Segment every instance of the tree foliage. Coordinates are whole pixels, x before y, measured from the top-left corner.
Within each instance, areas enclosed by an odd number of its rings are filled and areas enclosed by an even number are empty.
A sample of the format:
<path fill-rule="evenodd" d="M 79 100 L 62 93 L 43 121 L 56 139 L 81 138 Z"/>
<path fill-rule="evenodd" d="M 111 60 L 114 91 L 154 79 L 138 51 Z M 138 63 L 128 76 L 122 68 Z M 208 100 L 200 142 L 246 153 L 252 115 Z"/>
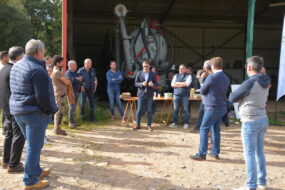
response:
<path fill-rule="evenodd" d="M 44 41 L 47 47 L 48 54 L 52 55 L 61 53 L 61 0 L 25 0 L 24 5 L 24 7 L 30 20 L 30 21 L 34 27 L 35 28 L 34 33 L 35 38 L 40 39 Z"/>
<path fill-rule="evenodd" d="M 32 38 L 33 34 L 33 27 L 27 18 L 14 8 L 8 5 L 1 2 L 0 5 L 0 35 L 0 51 L 7 50 L 12 46 L 16 45 L 24 47 L 25 43 L 30 39 Z"/>
<path fill-rule="evenodd" d="M 0 21 L 1 41 L 0 48 L 4 50 L 13 45 L 22 45 L 26 42 L 31 38 L 40 39 L 46 44 L 47 54 L 52 55 L 57 54 L 61 54 L 61 0 L 0 0 L 1 7 L 3 6 L 0 10 L 0 15 L 1 23 Z"/>

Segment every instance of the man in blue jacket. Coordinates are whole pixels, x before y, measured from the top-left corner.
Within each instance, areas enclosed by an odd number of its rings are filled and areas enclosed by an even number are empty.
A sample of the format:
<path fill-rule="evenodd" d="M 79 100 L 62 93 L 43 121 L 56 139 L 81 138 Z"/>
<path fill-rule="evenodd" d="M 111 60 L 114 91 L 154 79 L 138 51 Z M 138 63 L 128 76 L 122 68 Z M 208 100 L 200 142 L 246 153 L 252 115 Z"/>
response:
<path fill-rule="evenodd" d="M 81 110 L 80 113 L 83 121 L 84 120 L 85 120 L 84 116 L 85 112 L 85 106 L 87 98 L 88 98 L 89 104 L 89 114 L 91 121 L 96 122 L 96 119 L 94 113 L 95 99 L 94 101 L 95 96 L 94 93 L 96 92 L 98 84 L 98 82 L 94 68 L 92 68 L 92 60 L 88 58 L 84 60 L 84 66 L 81 68 L 80 68 L 78 72 L 82 77 L 83 78 L 80 102 L 80 106 Z"/>
<path fill-rule="evenodd" d="M 242 187 L 237 190 L 255 190 L 258 186 L 258 189 L 266 189 L 266 183 L 267 185 L 266 176 L 266 162 L 264 152 L 264 137 L 269 125 L 268 119 L 266 111 L 266 105 L 271 81 L 270 77 L 266 74 L 261 72 L 264 65 L 264 61 L 262 57 L 257 56 L 253 56 L 247 60 L 247 72 L 249 79 L 243 82 L 240 87 L 231 93 L 229 99 L 231 103 L 239 102 L 239 111 L 242 123 L 241 132 L 243 147 L 245 161 L 247 173 L 247 183 L 246 187 Z"/>
<path fill-rule="evenodd" d="M 151 127 L 152 121 L 152 105 L 154 93 L 154 90 L 157 85 L 156 77 L 154 73 L 150 71 L 150 64 L 148 61 L 144 61 L 143 64 L 143 70 L 138 72 L 135 79 L 135 85 L 138 89 L 137 93 L 138 99 L 138 109 L 136 115 L 136 126 L 132 129 L 136 130 L 141 129 L 140 124 L 141 118 L 144 114 L 145 110 L 147 113 L 148 122 L 147 120 L 148 130 L 153 132 L 153 128 Z"/>
<path fill-rule="evenodd" d="M 48 186 L 48 180 L 38 180 L 49 175 L 51 169 L 42 169 L 40 166 L 40 155 L 44 142 L 45 132 L 49 122 L 50 122 L 50 115 L 58 112 L 53 107 L 51 103 L 51 95 L 49 91 L 50 80 L 46 70 L 44 62 L 45 47 L 42 41 L 33 39 L 26 43 L 25 50 L 26 54 L 23 59 L 17 62 L 13 67 L 11 71 L 10 78 L 11 95 L 10 100 L 10 109 L 11 113 L 15 118 L 21 129 L 27 142 L 27 149 L 26 153 L 24 177 L 25 190 L 30 189 L 39 189 Z"/>
<path fill-rule="evenodd" d="M 77 65 L 76 61 L 72 60 L 71 59 L 68 63 L 68 68 L 69 68 L 65 74 L 65 77 L 69 78 L 72 84 L 75 99 L 75 103 L 73 104 L 68 104 L 69 109 L 68 113 L 69 121 L 69 127 L 72 128 L 70 129 L 75 128 L 75 118 L 74 120 L 75 115 L 76 107 L 79 96 L 81 90 L 82 82 L 83 79 L 81 75 L 75 70 L 77 69 Z"/>
<path fill-rule="evenodd" d="M 210 60 L 211 62 L 211 66 L 213 73 L 208 76 L 203 84 L 200 89 L 201 94 L 204 95 L 204 101 L 205 111 L 200 129 L 200 141 L 199 152 L 191 157 L 194 160 L 206 160 L 206 158 L 208 147 L 208 134 L 212 127 L 212 152 L 208 155 L 216 159 L 219 159 L 220 149 L 220 127 L 222 119 L 227 112 L 227 108 L 226 97 L 229 84 L 229 81 L 226 75 L 222 70 L 223 66 L 223 59 L 219 57 L 215 57 Z"/>
<path fill-rule="evenodd" d="M 11 114 L 9 106 L 9 99 L 11 95 L 10 86 L 10 73 L 12 68 L 15 63 L 23 58 L 24 53 L 24 49 L 21 47 L 14 46 L 9 49 L 9 62 L 5 64 L 3 68 L 0 71 L 0 106 L 3 110 L 4 116 L 5 116 L 4 120 L 3 131 L 5 136 L 3 150 L 3 162 L 2 166 L 4 170 L 8 168 L 8 173 L 19 172 L 23 172 L 24 168 L 20 162 L 23 149 L 25 141 L 25 139 L 22 132 L 13 115 Z"/>
<path fill-rule="evenodd" d="M 116 69 L 116 62 L 114 61 L 110 61 L 110 70 L 106 73 L 107 83 L 107 91 L 109 99 L 109 102 L 112 120 L 116 119 L 115 118 L 114 108 L 114 104 L 115 102 L 117 106 L 120 114 L 120 117 L 123 118 L 124 114 L 123 109 L 121 104 L 120 95 L 120 85 L 124 79 L 122 74 L 121 71 Z"/>

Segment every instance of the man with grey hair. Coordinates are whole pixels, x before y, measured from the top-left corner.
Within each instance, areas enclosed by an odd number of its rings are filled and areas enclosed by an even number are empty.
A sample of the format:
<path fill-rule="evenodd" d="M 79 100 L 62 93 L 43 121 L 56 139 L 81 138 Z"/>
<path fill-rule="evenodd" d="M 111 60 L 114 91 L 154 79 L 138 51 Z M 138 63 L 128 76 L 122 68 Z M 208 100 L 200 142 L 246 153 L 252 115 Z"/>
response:
<path fill-rule="evenodd" d="M 19 172 L 23 172 L 24 168 L 20 162 L 25 140 L 21 130 L 14 117 L 10 112 L 9 105 L 9 99 L 11 95 L 10 88 L 10 73 L 12 68 L 15 63 L 23 58 L 24 53 L 24 49 L 22 47 L 14 46 L 9 49 L 8 57 L 9 55 L 9 62 L 1 69 L 0 74 L 0 106 L 3 110 L 5 118 L 4 119 L 3 132 L 5 136 L 4 142 L 4 146 L 3 162 L 2 166 L 5 170 L 7 167 L 9 173 Z"/>
<path fill-rule="evenodd" d="M 87 98 L 88 98 L 89 104 L 89 108 L 90 106 L 89 112 L 90 120 L 94 122 L 96 122 L 96 119 L 94 113 L 94 105 L 95 107 L 94 100 L 95 97 L 94 94 L 96 92 L 98 84 L 98 82 L 94 68 L 92 68 L 92 60 L 89 58 L 88 58 L 84 60 L 84 65 L 83 67 L 79 69 L 78 73 L 82 76 L 83 80 L 82 85 L 80 103 L 80 107 L 81 111 L 80 112 L 82 120 L 85 120 L 85 106 Z"/>
<path fill-rule="evenodd" d="M 68 63 L 68 68 L 69 68 L 65 74 L 65 77 L 69 78 L 72 84 L 75 100 L 74 104 L 68 104 L 69 108 L 68 114 L 69 120 L 69 127 L 72 128 L 70 129 L 75 128 L 76 125 L 74 117 L 76 116 L 74 116 L 76 109 L 76 107 L 80 91 L 81 91 L 82 80 L 83 80 L 82 76 L 76 71 L 77 67 L 77 65 L 76 61 L 72 60 L 71 59 Z"/>
<path fill-rule="evenodd" d="M 203 65 L 203 73 L 202 73 L 200 78 L 199 79 L 200 85 L 202 86 L 208 75 L 210 75 L 212 73 L 211 66 L 211 62 L 210 60 L 206 60 Z M 199 110 L 198 121 L 196 127 L 192 130 L 195 131 L 199 131 L 200 129 L 201 124 L 203 119 L 204 113 L 204 106 L 203 99 L 200 103 Z"/>
<path fill-rule="evenodd" d="M 255 190 L 258 186 L 258 189 L 266 189 L 266 183 L 267 185 L 266 176 L 266 162 L 264 152 L 264 137 L 269 125 L 268 119 L 266 111 L 266 105 L 271 81 L 270 77 L 266 73 L 262 73 L 262 69 L 264 65 L 264 61 L 262 57 L 257 56 L 253 56 L 247 60 L 247 72 L 249 79 L 243 82 L 236 90 L 231 93 L 229 99 L 231 103 L 239 102 L 239 111 L 241 119 L 242 124 L 241 128 L 241 132 L 243 147 L 245 161 L 247 173 L 247 183 L 246 187 L 242 187 L 237 190 Z"/>
<path fill-rule="evenodd" d="M 50 121 L 51 115 L 57 112 L 57 108 L 52 106 L 51 102 L 53 94 L 49 92 L 50 81 L 46 70 L 44 61 L 45 47 L 44 43 L 39 40 L 32 39 L 26 43 L 24 58 L 16 63 L 11 70 L 10 79 L 11 96 L 10 99 L 10 111 L 19 125 L 27 142 L 27 149 L 26 153 L 24 177 L 23 180 L 25 185 L 24 190 L 33 189 L 38 189 L 46 187 L 49 183 L 48 180 L 39 180 L 49 175 L 51 169 L 42 169 L 40 166 L 40 158 L 41 150 L 43 146 L 46 129 Z"/>

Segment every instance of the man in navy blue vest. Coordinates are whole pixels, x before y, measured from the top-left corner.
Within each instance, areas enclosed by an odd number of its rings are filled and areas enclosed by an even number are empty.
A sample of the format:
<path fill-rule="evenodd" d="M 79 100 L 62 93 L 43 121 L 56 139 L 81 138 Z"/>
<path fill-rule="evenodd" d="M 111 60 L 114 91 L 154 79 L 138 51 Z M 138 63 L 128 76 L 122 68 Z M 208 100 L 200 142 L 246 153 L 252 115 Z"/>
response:
<path fill-rule="evenodd" d="M 226 97 L 229 84 L 228 78 L 222 69 L 223 65 L 223 59 L 219 57 L 215 57 L 210 60 L 211 62 L 211 68 L 213 73 L 208 76 L 203 84 L 200 89 L 201 94 L 204 95 L 204 102 L 205 110 L 202 122 L 200 129 L 200 141 L 199 152 L 191 157 L 194 160 L 205 160 L 206 158 L 208 147 L 208 133 L 212 127 L 212 152 L 208 155 L 216 159 L 219 159 L 220 149 L 220 127 L 222 119 L 227 112 L 227 108 Z"/>
<path fill-rule="evenodd" d="M 192 81 L 192 79 L 191 75 L 187 74 L 186 66 L 183 64 L 179 66 L 179 73 L 175 75 L 173 79 L 172 80 L 171 85 L 174 89 L 174 95 L 173 100 L 174 104 L 173 123 L 168 127 L 173 128 L 177 128 L 179 111 L 180 109 L 181 104 L 183 108 L 184 118 L 184 129 L 188 129 L 189 127 L 189 122 L 190 118 L 189 111 L 189 105 L 190 89 L 190 85 Z"/>
<path fill-rule="evenodd" d="M 45 47 L 44 43 L 39 40 L 32 39 L 25 45 L 25 54 L 23 59 L 14 64 L 11 71 L 10 78 L 11 97 L 9 101 L 11 114 L 14 115 L 16 121 L 20 127 L 27 142 L 27 147 L 25 163 L 24 178 L 23 180 L 25 184 L 24 189 L 40 189 L 45 187 L 49 184 L 48 180 L 40 180 L 49 175 L 51 171 L 49 168 L 42 169 L 40 165 L 40 159 L 41 149 L 43 148 L 46 129 L 51 119 L 51 114 L 57 113 L 57 108 L 53 106 L 54 102 L 52 104 L 51 100 L 55 100 L 51 92 L 50 94 L 50 80 L 46 70 L 44 61 Z"/>
<path fill-rule="evenodd" d="M 138 99 L 138 109 L 136 115 L 136 126 L 132 129 L 136 130 L 140 129 L 140 124 L 141 118 L 146 110 L 148 117 L 148 123 L 147 121 L 148 129 L 149 131 L 153 131 L 153 128 L 151 127 L 152 121 L 152 107 L 154 92 L 155 88 L 157 84 L 155 73 L 151 72 L 150 69 L 150 65 L 148 61 L 144 61 L 143 64 L 143 70 L 138 72 L 136 76 L 135 83 L 135 85 L 138 89 L 137 93 Z"/>

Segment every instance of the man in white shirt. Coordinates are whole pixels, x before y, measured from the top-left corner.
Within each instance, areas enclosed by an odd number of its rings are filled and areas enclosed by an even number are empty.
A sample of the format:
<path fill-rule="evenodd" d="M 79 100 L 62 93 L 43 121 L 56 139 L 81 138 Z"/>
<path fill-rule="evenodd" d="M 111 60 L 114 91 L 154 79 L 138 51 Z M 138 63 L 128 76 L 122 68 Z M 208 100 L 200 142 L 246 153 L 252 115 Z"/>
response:
<path fill-rule="evenodd" d="M 189 111 L 189 105 L 190 89 L 190 85 L 192 81 L 192 79 L 191 75 L 187 74 L 186 70 L 186 66 L 183 64 L 179 66 L 179 73 L 175 75 L 173 79 L 172 80 L 171 85 L 174 89 L 174 94 L 173 101 L 174 105 L 173 122 L 169 127 L 172 128 L 177 128 L 178 121 L 178 117 L 181 104 L 182 104 L 184 116 L 184 129 L 188 129 L 189 127 L 189 122 L 190 118 Z"/>

